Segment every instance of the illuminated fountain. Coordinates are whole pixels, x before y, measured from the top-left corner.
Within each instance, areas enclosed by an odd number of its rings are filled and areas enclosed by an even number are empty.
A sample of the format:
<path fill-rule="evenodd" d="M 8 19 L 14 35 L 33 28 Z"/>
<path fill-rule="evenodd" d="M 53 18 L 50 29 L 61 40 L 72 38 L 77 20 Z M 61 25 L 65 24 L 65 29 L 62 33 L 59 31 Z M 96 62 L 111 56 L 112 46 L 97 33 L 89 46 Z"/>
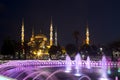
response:
<path fill-rule="evenodd" d="M 118 67 L 118 71 L 120 74 L 120 67 Z"/>
<path fill-rule="evenodd" d="M 77 76 L 81 76 L 80 70 L 82 66 L 82 63 L 80 53 L 76 53 L 78 54 L 75 56 L 75 67 L 76 71 L 75 75 Z"/>
<path fill-rule="evenodd" d="M 118 73 L 120 73 L 120 57 L 118 60 Z"/>
<path fill-rule="evenodd" d="M 102 77 L 107 77 L 106 74 L 107 66 L 106 57 L 104 55 L 102 58 L 102 67 L 103 73 Z"/>
<path fill-rule="evenodd" d="M 117 68 L 119 67 L 120 63 L 118 62 L 111 62 L 107 61 L 105 56 L 104 55 L 100 61 L 91 61 L 89 56 L 88 58 L 87 56 L 87 60 L 81 60 L 81 57 L 79 53 L 75 56 L 75 60 L 71 60 L 69 56 L 67 54 L 66 59 L 67 60 L 14 60 L 9 61 L 6 63 L 0 65 L 0 75 L 8 77 L 19 80 L 66 80 L 67 77 L 67 80 L 119 80 L 119 77 L 120 73 L 116 70 L 118 70 Z M 113 74 L 113 71 L 114 67 L 117 75 L 114 75 L 113 77 L 107 76 Z M 113 65 L 117 65 L 118 67 L 116 67 Z M 1 77 L 0 80 L 2 79 Z M 112 71 L 111 69 L 112 67 Z"/>
<path fill-rule="evenodd" d="M 72 69 L 72 63 L 70 58 L 68 54 L 66 57 L 66 68 L 65 72 L 70 72 Z"/>
<path fill-rule="evenodd" d="M 115 80 L 118 80 L 118 77 L 116 75 Z"/>
<path fill-rule="evenodd" d="M 91 64 L 90 57 L 88 55 L 86 63 L 86 67 L 89 69 L 91 69 L 91 65 L 89 64 Z"/>
<path fill-rule="evenodd" d="M 109 80 L 107 76 L 107 62 L 105 61 L 107 61 L 105 56 L 103 56 L 102 59 L 101 64 L 102 64 L 101 68 L 102 70 L 102 74 L 100 80 Z"/>

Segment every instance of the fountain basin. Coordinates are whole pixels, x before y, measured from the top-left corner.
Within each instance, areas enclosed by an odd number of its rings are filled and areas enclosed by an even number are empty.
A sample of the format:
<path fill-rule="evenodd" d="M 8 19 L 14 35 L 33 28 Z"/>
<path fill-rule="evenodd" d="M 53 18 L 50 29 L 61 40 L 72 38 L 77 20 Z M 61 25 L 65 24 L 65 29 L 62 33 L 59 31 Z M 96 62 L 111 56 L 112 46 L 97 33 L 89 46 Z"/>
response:
<path fill-rule="evenodd" d="M 76 64 L 75 64 L 76 62 L 75 61 L 71 61 L 71 66 L 70 64 L 71 70 L 69 72 L 65 72 L 66 70 L 66 60 L 15 60 L 13 61 L 9 61 L 6 63 L 0 65 L 0 75 L 6 76 L 12 78 L 19 80 L 32 80 L 30 79 L 35 80 L 85 80 L 83 79 L 88 80 L 98 80 L 102 78 L 102 68 L 101 61 L 91 61 L 91 66 L 90 66 L 91 68 L 89 69 L 86 67 L 87 63 L 87 61 L 81 60 L 81 64 L 82 64 L 79 69 L 76 69 Z M 120 76 L 120 73 L 118 71 L 118 67 L 113 66 L 109 66 L 109 68 L 105 68 L 110 71 L 111 71 L 111 74 L 107 74 L 106 72 L 107 77 L 105 77 L 109 80 L 114 80 L 116 76 Z M 81 74 L 78 76 L 76 76 L 76 74 Z M 109 63 L 106 63 L 107 67 Z M 112 63 L 114 62 L 109 62 Z M 78 70 L 79 72 L 76 71 Z"/>

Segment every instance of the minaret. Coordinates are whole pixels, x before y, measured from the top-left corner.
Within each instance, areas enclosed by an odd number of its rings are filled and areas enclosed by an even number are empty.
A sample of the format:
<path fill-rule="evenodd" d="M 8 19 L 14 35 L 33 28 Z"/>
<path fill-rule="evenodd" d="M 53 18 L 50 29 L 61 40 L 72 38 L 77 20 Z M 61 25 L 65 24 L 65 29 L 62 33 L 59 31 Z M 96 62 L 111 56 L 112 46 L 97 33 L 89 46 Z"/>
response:
<path fill-rule="evenodd" d="M 88 25 L 87 23 L 86 32 L 86 44 L 89 45 L 89 30 Z"/>
<path fill-rule="evenodd" d="M 57 46 L 57 27 L 55 30 L 55 46 Z"/>
<path fill-rule="evenodd" d="M 52 17 L 51 17 L 50 30 L 50 46 L 54 45 L 53 44 L 53 28 L 52 21 Z"/>
<path fill-rule="evenodd" d="M 32 33 L 32 38 L 34 38 L 34 28 L 33 26 Z"/>
<path fill-rule="evenodd" d="M 21 44 L 23 47 L 24 43 L 24 20 L 22 20 L 22 24 L 21 35 Z"/>
<path fill-rule="evenodd" d="M 22 51 L 23 55 L 25 53 L 24 48 L 24 19 L 22 20 L 22 24 L 21 35 L 21 39 Z"/>
<path fill-rule="evenodd" d="M 34 26 L 32 29 L 32 32 L 31 41 L 35 40 L 34 39 Z"/>

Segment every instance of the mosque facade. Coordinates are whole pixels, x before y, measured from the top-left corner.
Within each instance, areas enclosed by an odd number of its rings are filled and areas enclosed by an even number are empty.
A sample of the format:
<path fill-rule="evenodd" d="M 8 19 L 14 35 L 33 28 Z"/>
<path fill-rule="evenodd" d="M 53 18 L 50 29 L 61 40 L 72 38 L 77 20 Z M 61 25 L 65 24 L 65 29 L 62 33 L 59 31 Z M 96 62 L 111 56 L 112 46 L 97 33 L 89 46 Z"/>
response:
<path fill-rule="evenodd" d="M 44 55 L 49 55 L 48 52 L 49 48 L 53 45 L 57 46 L 57 32 L 53 30 L 52 18 L 51 17 L 50 28 L 49 38 L 46 38 L 48 37 L 44 34 L 40 33 L 36 35 L 35 36 L 34 29 L 32 29 L 32 34 L 29 42 L 28 43 L 29 48 L 30 46 L 30 54 L 34 55 L 35 57 L 35 55 L 40 58 L 41 57 L 46 56 Z M 24 21 L 22 21 L 21 37 L 21 43 L 23 47 L 24 45 L 23 46 L 24 41 Z M 24 54 L 24 53 L 24 47 L 22 51 L 23 51 L 22 53 Z M 52 36 L 55 35 L 55 38 Z"/>

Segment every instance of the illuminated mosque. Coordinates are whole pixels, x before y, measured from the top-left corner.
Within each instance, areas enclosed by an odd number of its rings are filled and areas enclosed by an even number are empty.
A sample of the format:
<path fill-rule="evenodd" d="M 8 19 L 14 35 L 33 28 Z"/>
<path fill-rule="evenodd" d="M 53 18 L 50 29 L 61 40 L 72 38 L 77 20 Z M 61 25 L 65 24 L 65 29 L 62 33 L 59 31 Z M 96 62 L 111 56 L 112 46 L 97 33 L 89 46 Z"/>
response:
<path fill-rule="evenodd" d="M 57 29 L 53 29 L 52 17 L 51 19 L 50 26 L 49 30 L 50 28 L 49 38 L 49 40 L 45 34 L 40 33 L 36 35 L 35 35 L 34 31 L 34 27 L 32 30 L 32 34 L 29 43 L 28 41 L 28 45 L 30 48 L 30 52 L 29 50 L 30 56 L 31 54 L 35 56 L 36 55 L 37 57 L 38 55 L 40 59 L 40 55 L 42 58 L 44 55 L 48 55 L 46 56 L 50 55 L 48 53 L 49 48 L 53 45 L 57 46 Z M 21 35 L 21 45 L 23 46 L 22 50 L 23 56 L 25 54 L 26 56 L 24 48 L 24 20 L 22 20 L 22 24 Z M 89 39 L 89 32 L 88 23 L 86 28 L 86 32 L 85 36 L 86 34 L 85 43 L 83 44 L 88 45 L 90 44 Z"/>
<path fill-rule="evenodd" d="M 48 55 L 48 49 L 53 45 L 57 46 L 57 30 L 56 28 L 54 32 L 53 27 L 52 19 L 51 17 L 50 28 L 50 39 L 48 39 L 46 35 L 41 33 L 36 35 L 34 33 L 34 29 L 32 29 L 32 35 L 29 42 L 28 43 L 29 48 L 30 46 L 30 53 L 31 53 L 40 57 L 41 56 Z M 22 20 L 22 24 L 21 35 L 21 45 L 24 46 L 23 42 L 24 44 L 24 20 Z M 23 47 L 22 52 L 24 55 L 25 53 L 25 51 Z"/>

